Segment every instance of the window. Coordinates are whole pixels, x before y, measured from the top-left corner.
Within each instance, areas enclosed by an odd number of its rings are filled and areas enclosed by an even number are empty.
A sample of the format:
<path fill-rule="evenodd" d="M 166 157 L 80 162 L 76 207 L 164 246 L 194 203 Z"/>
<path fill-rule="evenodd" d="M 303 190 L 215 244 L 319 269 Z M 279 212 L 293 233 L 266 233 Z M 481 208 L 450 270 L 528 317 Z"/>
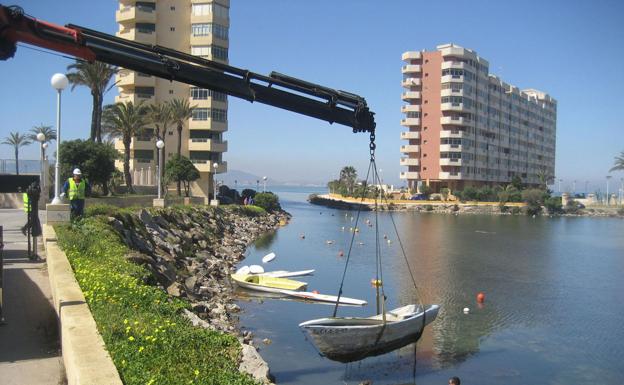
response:
<path fill-rule="evenodd" d="M 175 31 L 175 27 L 170 27 L 170 31 L 173 31 L 171 32 Z"/>
<path fill-rule="evenodd" d="M 192 36 L 207 36 L 212 35 L 220 39 L 224 40 L 228 40 L 228 28 L 222 25 L 213 23 L 193 23 L 192 26 Z"/>
<path fill-rule="evenodd" d="M 211 15 L 212 13 L 216 18 L 228 19 L 229 13 L 229 9 L 221 5 L 213 3 L 197 3 L 192 5 L 192 15 L 197 16 Z"/>
<path fill-rule="evenodd" d="M 135 87 L 135 94 L 140 98 L 149 98 L 154 96 L 154 87 Z"/>
<path fill-rule="evenodd" d="M 228 56 L 228 52 L 227 48 L 222 47 L 213 45 L 206 46 L 191 46 L 191 54 L 194 55 L 199 56 L 210 59 L 212 58 L 215 59 L 227 60 Z"/>
<path fill-rule="evenodd" d="M 154 32 L 155 32 L 155 24 L 153 23 L 136 23 L 136 28 L 138 32 L 150 34 Z"/>
<path fill-rule="evenodd" d="M 173 11 L 175 11 L 176 7 L 175 9 L 175 6 L 170 6 L 170 10 Z"/>
<path fill-rule="evenodd" d="M 139 163 L 148 163 L 152 160 L 154 159 L 154 150 L 134 150 L 134 156 L 135 160 Z"/>
<path fill-rule="evenodd" d="M 152 2 L 137 1 L 135 7 L 139 10 L 145 12 L 151 12 L 155 11 L 156 7 L 156 3 Z"/>
<path fill-rule="evenodd" d="M 190 98 L 197 100 L 207 100 L 210 96 L 213 100 L 220 101 L 224 102 L 228 100 L 226 94 L 207 89 L 200 88 L 196 87 L 190 87 Z"/>
<path fill-rule="evenodd" d="M 202 121 L 206 121 L 210 118 L 212 120 L 218 122 L 227 122 L 227 110 L 215 108 L 194 108 L 192 115 L 192 120 Z"/>

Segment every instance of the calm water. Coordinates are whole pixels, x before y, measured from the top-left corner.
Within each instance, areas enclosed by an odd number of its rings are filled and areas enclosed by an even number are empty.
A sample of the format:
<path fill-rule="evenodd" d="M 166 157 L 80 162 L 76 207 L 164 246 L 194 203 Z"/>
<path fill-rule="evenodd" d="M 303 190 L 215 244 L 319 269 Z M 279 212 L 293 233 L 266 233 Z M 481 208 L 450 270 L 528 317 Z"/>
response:
<path fill-rule="evenodd" d="M 261 354 L 269 364 L 278 384 L 356 384 L 369 379 L 375 384 L 446 384 L 449 376 L 458 375 L 465 384 L 621 384 L 624 369 L 624 220 L 599 218 L 539 218 L 393 213 L 395 220 L 424 303 L 439 303 L 442 309 L 436 321 L 429 326 L 419 342 L 390 353 L 351 364 L 340 364 L 321 357 L 297 326 L 302 321 L 331 315 L 332 306 L 279 300 L 241 300 L 240 326 L 254 332 Z M 291 189 L 279 192 L 283 207 L 293 215 L 291 223 L 249 249 L 245 264 L 259 263 L 262 256 L 273 250 L 278 256 L 270 265 L 271 270 L 317 269 L 315 275 L 299 279 L 309 283 L 308 289 L 336 295 L 345 260 L 337 254 L 347 249 L 354 212 L 327 209 L 305 203 L 307 193 Z M 348 270 L 344 295 L 370 301 L 364 308 L 340 308 L 339 315 L 371 315 L 375 312 L 374 293 L 369 281 L 374 277 L 374 231 L 362 223 Z M 403 259 L 388 213 L 379 213 L 380 227 L 392 242 L 383 244 L 384 260 L 384 281 L 391 308 L 416 301 L 417 297 Z M 478 291 L 486 293 L 486 304 L 480 309 L 474 301 Z M 362 214 L 361 221 L 374 216 L 371 212 Z M 469 315 L 462 314 L 465 306 L 472 308 Z M 269 346 L 261 342 L 265 337 L 273 341 Z M 325 240 L 334 240 L 335 244 L 327 245 Z"/>

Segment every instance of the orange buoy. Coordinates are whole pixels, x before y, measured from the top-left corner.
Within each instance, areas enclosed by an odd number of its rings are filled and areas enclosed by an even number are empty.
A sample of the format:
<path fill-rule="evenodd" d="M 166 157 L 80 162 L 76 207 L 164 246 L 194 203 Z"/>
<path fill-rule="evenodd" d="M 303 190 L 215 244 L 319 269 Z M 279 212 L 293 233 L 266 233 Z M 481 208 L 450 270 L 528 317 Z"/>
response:
<path fill-rule="evenodd" d="M 483 303 L 485 300 L 485 294 L 483 292 L 479 292 L 476 297 L 477 302 L 479 303 Z"/>
<path fill-rule="evenodd" d="M 341 249 L 341 251 L 339 251 L 338 256 L 342 257 L 343 255 L 344 257 L 344 253 Z"/>

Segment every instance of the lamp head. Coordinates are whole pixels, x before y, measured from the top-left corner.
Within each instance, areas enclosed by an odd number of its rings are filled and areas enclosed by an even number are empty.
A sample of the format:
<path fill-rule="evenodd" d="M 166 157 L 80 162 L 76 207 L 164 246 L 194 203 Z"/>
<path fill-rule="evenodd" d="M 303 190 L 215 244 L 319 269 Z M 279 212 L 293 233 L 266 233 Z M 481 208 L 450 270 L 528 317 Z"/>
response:
<path fill-rule="evenodd" d="M 42 146 L 45 150 L 48 146 L 48 143 L 43 143 Z"/>
<path fill-rule="evenodd" d="M 162 149 L 163 148 L 165 144 L 163 140 L 158 140 L 156 143 L 156 147 L 159 149 Z"/>
<path fill-rule="evenodd" d="M 213 168 L 216 169 L 217 169 L 219 165 L 216 161 L 214 164 L 213 162 Z"/>
<path fill-rule="evenodd" d="M 51 84 L 53 88 L 54 88 L 58 91 L 62 91 L 63 90 L 67 87 L 69 83 L 68 79 L 64 74 L 60 73 L 57 73 L 52 76 L 51 80 Z"/>
<path fill-rule="evenodd" d="M 36 135 L 36 139 L 40 142 L 44 142 L 46 138 L 44 133 L 41 133 L 41 132 Z"/>

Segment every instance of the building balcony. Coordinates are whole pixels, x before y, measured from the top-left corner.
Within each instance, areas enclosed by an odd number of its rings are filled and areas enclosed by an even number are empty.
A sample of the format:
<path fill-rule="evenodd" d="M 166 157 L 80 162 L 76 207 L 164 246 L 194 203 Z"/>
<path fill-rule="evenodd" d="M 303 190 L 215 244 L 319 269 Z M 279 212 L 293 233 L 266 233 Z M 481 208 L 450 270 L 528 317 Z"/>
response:
<path fill-rule="evenodd" d="M 191 119 L 189 122 L 189 129 L 191 130 L 195 129 L 208 130 L 212 130 L 216 132 L 223 132 L 227 131 L 227 123 L 223 122 L 220 122 L 212 120 L 195 120 Z"/>
<path fill-rule="evenodd" d="M 116 76 L 116 85 L 123 88 L 146 87 L 156 87 L 156 81 L 155 77 L 151 76 L 143 76 L 134 71 L 126 70 L 125 69 L 118 72 Z"/>
<path fill-rule="evenodd" d="M 156 23 L 156 14 L 155 10 L 151 10 L 146 8 L 129 5 L 116 11 L 116 22 L 120 24 L 141 23 Z"/>
<path fill-rule="evenodd" d="M 121 31 L 117 32 L 116 36 L 124 39 L 146 44 L 155 45 L 156 43 L 156 33 L 154 32 L 149 33 L 145 32 L 141 32 L 134 28 L 130 28 L 128 29 L 124 29 Z"/>
<path fill-rule="evenodd" d="M 463 117 L 446 116 L 442 116 L 440 119 L 440 123 L 443 125 L 463 125 L 465 122 Z"/>
<path fill-rule="evenodd" d="M 418 60 L 422 59 L 422 53 L 419 51 L 407 51 L 402 54 L 402 61 L 405 61 Z"/>
<path fill-rule="evenodd" d="M 401 111 L 402 113 L 413 112 L 420 112 L 421 110 L 421 106 L 417 104 L 407 104 L 401 106 Z"/>
<path fill-rule="evenodd" d="M 409 88 L 415 86 L 419 86 L 423 83 L 422 82 L 420 78 L 414 78 L 410 77 L 402 80 L 401 85 L 406 88 Z"/>
<path fill-rule="evenodd" d="M 405 140 L 416 139 L 420 139 L 420 132 L 416 131 L 408 131 L 404 132 L 401 132 L 401 139 Z"/>
<path fill-rule="evenodd" d="M 202 46 L 215 44 L 225 48 L 229 48 L 229 41 L 218 38 L 212 34 L 197 36 L 190 34 L 190 44 L 193 46 Z"/>
<path fill-rule="evenodd" d="M 463 103 L 441 103 L 441 110 L 444 111 L 456 111 L 473 110 L 470 108 L 466 108 Z"/>
<path fill-rule="evenodd" d="M 415 126 L 420 125 L 420 119 L 418 118 L 406 118 L 402 119 L 400 124 L 403 126 Z"/>
<path fill-rule="evenodd" d="M 441 68 L 442 70 L 449 69 L 465 69 L 469 67 L 466 63 L 457 61 L 445 61 L 441 63 Z"/>
<path fill-rule="evenodd" d="M 442 89 L 441 92 L 441 97 L 450 96 L 464 96 L 464 94 L 463 90 L 444 89 Z"/>
<path fill-rule="evenodd" d="M 464 76 L 462 75 L 443 75 L 445 76 L 441 76 L 441 83 L 456 82 L 464 82 Z"/>
<path fill-rule="evenodd" d="M 440 158 L 439 163 L 442 166 L 461 166 L 462 164 L 462 159 L 446 158 Z"/>
<path fill-rule="evenodd" d="M 455 152 L 462 151 L 462 145 L 458 144 L 440 144 L 440 152 Z"/>
<path fill-rule="evenodd" d="M 422 68 L 421 65 L 409 64 L 411 65 L 404 65 L 402 68 L 402 73 L 420 73 Z"/>
<path fill-rule="evenodd" d="M 440 173 L 439 171 L 439 179 L 446 180 L 458 180 L 462 179 L 462 173 L 460 172 L 445 172 L 441 171 Z"/>
<path fill-rule="evenodd" d="M 214 162 L 210 160 L 200 159 L 191 159 L 192 162 L 197 169 L 201 172 L 214 172 L 213 166 Z M 217 162 L 219 165 L 216 170 L 217 175 L 218 174 L 227 172 L 227 162 L 223 162 L 219 163 Z"/>
<path fill-rule="evenodd" d="M 142 102 L 146 104 L 150 104 L 155 103 L 155 98 L 153 95 L 149 95 L 130 93 L 132 94 L 121 94 L 115 97 L 115 102 L 126 103 L 131 102 L 135 105 Z"/>
<path fill-rule="evenodd" d="M 405 172 L 401 172 L 400 175 L 400 179 L 414 180 L 419 179 L 420 179 L 419 174 L 419 172 L 409 171 Z"/>
<path fill-rule="evenodd" d="M 469 136 L 471 136 L 463 131 L 453 130 L 441 130 L 440 133 L 440 138 L 461 138 Z"/>
<path fill-rule="evenodd" d="M 417 91 L 408 91 L 403 93 L 402 94 L 402 100 L 414 100 L 421 99 L 421 92 Z"/>
<path fill-rule="evenodd" d="M 188 147 L 189 151 L 200 151 L 223 152 L 227 152 L 228 146 L 228 141 L 217 141 L 213 139 L 201 138 L 191 138 L 188 142 Z"/>
<path fill-rule="evenodd" d="M 400 149 L 401 151 L 401 153 L 418 153 L 420 150 L 420 146 L 418 145 L 402 145 Z"/>
<path fill-rule="evenodd" d="M 130 148 L 134 150 L 151 150 L 156 149 L 155 142 L 154 138 L 149 138 L 151 139 L 147 140 L 146 141 L 147 137 L 134 137 L 131 142 L 131 146 Z M 121 148 L 123 149 L 123 144 Z"/>
<path fill-rule="evenodd" d="M 403 166 L 419 166 L 419 159 L 417 158 L 402 157 L 400 160 L 400 165 Z"/>

